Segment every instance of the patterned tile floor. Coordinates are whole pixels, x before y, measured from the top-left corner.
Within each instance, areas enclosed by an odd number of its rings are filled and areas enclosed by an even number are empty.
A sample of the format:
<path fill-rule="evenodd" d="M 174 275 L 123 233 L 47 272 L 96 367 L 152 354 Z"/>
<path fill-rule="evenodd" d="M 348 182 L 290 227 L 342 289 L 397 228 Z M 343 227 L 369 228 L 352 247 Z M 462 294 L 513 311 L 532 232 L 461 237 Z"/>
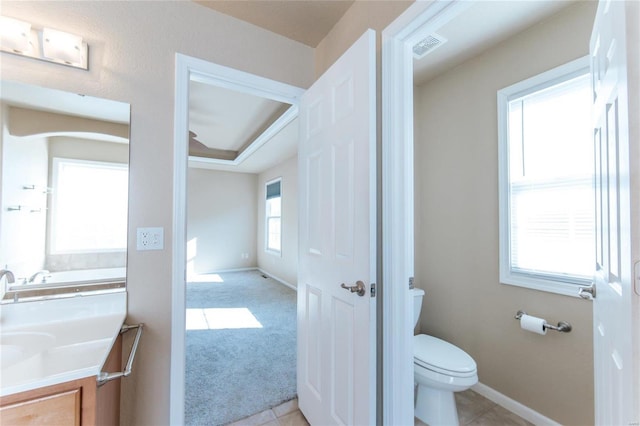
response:
<path fill-rule="evenodd" d="M 479 426 L 534 426 L 529 422 L 471 390 L 455 393 L 460 425 Z M 297 398 L 281 405 L 246 418 L 233 423 L 227 426 L 310 426 L 298 408 Z M 421 420 L 415 419 L 415 426 L 426 426 Z"/>

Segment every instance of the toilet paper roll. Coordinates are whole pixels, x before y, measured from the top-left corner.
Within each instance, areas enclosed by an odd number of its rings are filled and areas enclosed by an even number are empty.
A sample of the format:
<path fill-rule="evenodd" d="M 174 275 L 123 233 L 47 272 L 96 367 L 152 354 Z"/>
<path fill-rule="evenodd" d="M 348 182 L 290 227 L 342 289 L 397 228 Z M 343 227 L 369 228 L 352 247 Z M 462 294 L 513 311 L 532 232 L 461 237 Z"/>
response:
<path fill-rule="evenodd" d="M 547 331 L 544 326 L 545 322 L 545 319 L 540 318 L 524 314 L 520 319 L 520 324 L 522 329 L 533 332 L 538 334 L 545 335 Z"/>

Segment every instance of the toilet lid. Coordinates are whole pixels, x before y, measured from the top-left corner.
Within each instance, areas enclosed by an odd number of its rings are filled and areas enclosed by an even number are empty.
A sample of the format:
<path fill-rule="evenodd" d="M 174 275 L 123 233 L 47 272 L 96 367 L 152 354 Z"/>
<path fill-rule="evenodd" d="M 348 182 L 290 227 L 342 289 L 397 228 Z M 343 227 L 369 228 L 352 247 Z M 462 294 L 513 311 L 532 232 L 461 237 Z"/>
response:
<path fill-rule="evenodd" d="M 461 349 L 449 343 L 435 337 L 421 334 L 414 336 L 414 362 L 419 365 L 430 370 L 443 374 L 459 377 L 468 377 L 477 374 L 477 367 L 474 359 Z"/>

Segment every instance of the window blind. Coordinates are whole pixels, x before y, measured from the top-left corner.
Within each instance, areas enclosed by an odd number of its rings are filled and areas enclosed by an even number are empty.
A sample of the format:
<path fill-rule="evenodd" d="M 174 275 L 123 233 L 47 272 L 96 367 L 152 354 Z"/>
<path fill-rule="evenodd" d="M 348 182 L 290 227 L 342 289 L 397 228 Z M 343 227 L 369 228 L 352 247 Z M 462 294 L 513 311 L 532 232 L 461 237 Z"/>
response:
<path fill-rule="evenodd" d="M 510 224 L 510 261 L 512 270 L 545 276 L 564 280 L 568 277 L 586 278 L 592 275 L 595 261 L 594 246 L 594 223 L 593 154 L 590 125 L 590 78 L 587 74 L 511 99 L 509 103 L 509 180 Z"/>
<path fill-rule="evenodd" d="M 267 200 L 281 196 L 281 181 L 277 181 L 267 185 L 266 190 L 266 198 Z"/>

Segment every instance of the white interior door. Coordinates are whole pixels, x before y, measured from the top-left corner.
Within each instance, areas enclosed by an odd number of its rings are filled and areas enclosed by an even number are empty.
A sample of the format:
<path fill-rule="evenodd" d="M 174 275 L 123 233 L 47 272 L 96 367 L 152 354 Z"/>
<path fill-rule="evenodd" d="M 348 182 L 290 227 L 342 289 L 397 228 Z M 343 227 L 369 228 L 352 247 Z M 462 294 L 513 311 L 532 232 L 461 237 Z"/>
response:
<path fill-rule="evenodd" d="M 631 160 L 630 149 L 629 117 L 637 117 L 637 101 L 629 102 L 630 87 L 638 88 L 638 75 L 628 72 L 628 58 L 637 62 L 638 48 L 625 31 L 625 1 L 600 1 L 590 44 L 594 107 L 593 111 L 596 164 L 596 254 L 597 258 L 594 303 L 595 416 L 597 425 L 622 425 L 637 424 L 640 399 L 638 393 L 638 330 L 633 324 L 637 317 L 638 297 L 634 290 L 633 260 L 639 254 L 634 251 L 633 235 L 638 236 L 638 217 L 632 218 L 632 206 L 638 206 L 637 173 L 640 165 Z M 638 142 L 636 133 L 633 150 L 637 153 Z"/>
<path fill-rule="evenodd" d="M 370 289 L 375 277 L 376 214 L 375 107 L 375 32 L 369 29 L 302 97 L 300 105 L 299 179 L 300 183 L 298 302 L 298 366 L 297 375 L 299 406 L 311 425 L 366 425 L 375 423 L 376 316 L 375 299 Z M 355 286 L 357 282 L 363 283 L 363 293 L 353 292 L 340 286 Z"/>

